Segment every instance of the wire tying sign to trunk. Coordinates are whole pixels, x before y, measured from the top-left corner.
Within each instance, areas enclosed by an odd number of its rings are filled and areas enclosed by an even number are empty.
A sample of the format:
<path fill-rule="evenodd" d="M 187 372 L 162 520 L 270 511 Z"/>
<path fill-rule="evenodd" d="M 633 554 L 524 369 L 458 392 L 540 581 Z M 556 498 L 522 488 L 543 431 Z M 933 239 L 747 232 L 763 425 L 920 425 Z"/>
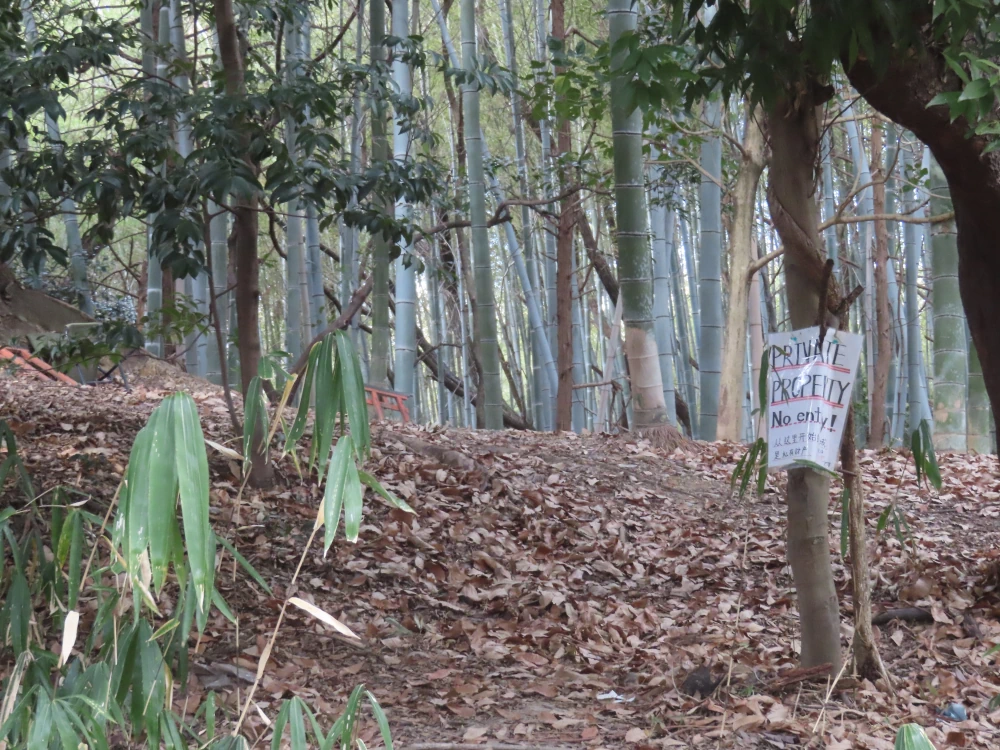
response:
<path fill-rule="evenodd" d="M 814 464 L 833 471 L 838 456 L 863 341 L 860 335 L 828 328 L 821 342 L 819 326 L 790 332 L 770 334 L 768 338 L 768 357 L 769 363 L 767 387 L 768 465 L 770 471 L 793 465 Z"/>

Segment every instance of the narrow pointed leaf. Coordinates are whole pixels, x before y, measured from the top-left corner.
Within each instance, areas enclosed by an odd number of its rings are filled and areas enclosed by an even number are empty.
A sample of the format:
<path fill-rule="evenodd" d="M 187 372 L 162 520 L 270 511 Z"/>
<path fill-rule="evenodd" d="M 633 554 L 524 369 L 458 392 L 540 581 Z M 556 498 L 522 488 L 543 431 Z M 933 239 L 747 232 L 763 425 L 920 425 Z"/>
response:
<path fill-rule="evenodd" d="M 356 353 L 348 335 L 342 331 L 336 331 L 338 355 L 343 386 L 344 402 L 356 450 L 361 458 L 367 457 L 371 447 L 370 430 L 363 380 L 360 376 L 360 367 Z"/>
<path fill-rule="evenodd" d="M 359 469 L 358 473 L 361 482 L 374 491 L 385 500 L 395 507 L 409 513 L 415 514 L 415 510 L 404 501 L 385 489 L 375 477 L 367 472 Z"/>
<path fill-rule="evenodd" d="M 185 541 L 197 601 L 199 605 L 199 630 L 207 621 L 208 604 L 214 587 L 215 543 L 209 517 L 209 475 L 203 435 L 195 403 L 188 394 L 178 394 L 170 398 L 176 399 L 174 426 L 176 461 Z"/>
<path fill-rule="evenodd" d="M 335 538 L 344 501 L 348 462 L 353 462 L 350 436 L 342 436 L 333 451 L 333 455 L 329 463 L 323 501 L 324 545 L 324 552 L 328 551 Z"/>
<path fill-rule="evenodd" d="M 344 490 L 344 506 L 345 536 L 349 542 L 355 543 L 359 536 L 363 510 L 363 491 L 356 465 L 353 456 L 349 456 L 347 463 Z"/>
<path fill-rule="evenodd" d="M 386 750 L 393 750 L 393 743 L 388 720 L 386 714 L 374 695 L 370 691 L 366 691 L 366 696 L 370 704 L 377 723 L 379 727 Z"/>
<path fill-rule="evenodd" d="M 300 400 L 295 419 L 287 434 L 284 450 L 286 454 L 292 451 L 295 445 L 301 438 L 305 431 L 311 399 L 314 376 L 322 348 L 322 341 L 313 346 L 310 351 L 302 388 L 299 395 Z"/>

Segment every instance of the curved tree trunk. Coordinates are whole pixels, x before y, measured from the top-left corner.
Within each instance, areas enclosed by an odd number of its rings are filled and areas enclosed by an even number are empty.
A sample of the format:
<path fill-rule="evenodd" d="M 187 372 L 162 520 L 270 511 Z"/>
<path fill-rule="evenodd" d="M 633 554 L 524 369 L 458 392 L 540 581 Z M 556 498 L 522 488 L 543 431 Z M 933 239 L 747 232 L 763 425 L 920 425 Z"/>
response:
<path fill-rule="evenodd" d="M 877 73 L 867 61 L 859 59 L 853 63 L 845 57 L 844 66 L 851 83 L 874 108 L 911 131 L 930 148 L 948 181 L 955 214 L 959 260 L 958 277 L 966 317 L 982 367 L 985 384 L 990 396 L 995 422 L 1000 413 L 1000 326 L 995 325 L 1000 313 L 1000 296 L 996 295 L 995 283 L 1000 276 L 1000 253 L 996 253 L 996 239 L 1000 234 L 1000 152 L 983 153 L 989 140 L 979 136 L 969 137 L 970 127 L 962 117 L 952 121 L 946 105 L 926 106 L 936 95 L 944 91 L 960 91 L 964 86 L 938 51 L 928 46 L 910 44 L 905 54 L 891 55 L 886 69 Z M 886 34 L 885 29 L 873 28 L 878 35 Z"/>
<path fill-rule="evenodd" d="M 743 156 L 733 193 L 734 210 L 729 251 L 728 310 L 724 333 L 719 391 L 719 405 L 716 438 L 720 440 L 739 441 L 744 437 L 741 429 L 744 403 L 744 367 L 746 358 L 748 301 L 754 256 L 753 237 L 757 186 L 765 164 L 765 139 L 760 127 L 761 109 L 755 108 L 748 117 L 743 143 Z"/>

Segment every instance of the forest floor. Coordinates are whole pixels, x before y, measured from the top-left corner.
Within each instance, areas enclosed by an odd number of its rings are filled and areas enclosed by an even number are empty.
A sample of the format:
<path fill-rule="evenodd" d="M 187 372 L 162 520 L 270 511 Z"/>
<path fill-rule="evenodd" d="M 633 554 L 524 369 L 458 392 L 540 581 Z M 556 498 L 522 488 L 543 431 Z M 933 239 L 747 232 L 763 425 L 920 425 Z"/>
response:
<path fill-rule="evenodd" d="M 364 682 L 387 710 L 397 747 L 414 749 L 422 743 L 523 748 L 719 747 L 730 748 L 890 748 L 897 727 L 911 721 L 925 725 L 937 747 L 1000 747 L 1000 715 L 987 705 L 1000 691 L 1000 670 L 987 651 L 1000 641 L 1000 598 L 996 593 L 1000 553 L 1000 474 L 994 457 L 942 456 L 943 491 L 918 490 L 904 452 L 863 452 L 876 610 L 918 604 L 930 611 L 932 622 L 893 622 L 876 632 L 896 692 L 846 676 L 833 691 L 826 680 L 796 681 L 797 613 L 783 542 L 784 510 L 779 475 L 763 496 L 742 501 L 730 496 L 729 479 L 742 448 L 726 444 L 690 443 L 668 454 L 628 437 L 493 433 L 382 424 L 373 427 L 374 453 L 367 468 L 416 510 L 415 517 L 386 507 L 368 493 L 361 537 L 355 546 L 339 539 L 324 560 L 319 543 L 309 551 L 295 591 L 288 584 L 312 530 L 319 502 L 315 480 L 301 481 L 289 458 L 279 465 L 279 484 L 271 491 L 248 490 L 237 506 L 237 465 L 210 448 L 215 531 L 233 541 L 274 589 L 269 597 L 224 556 L 218 587 L 239 618 L 239 630 L 218 614 L 198 643 L 189 684 L 176 692 L 175 706 L 190 716 L 211 689 L 237 714 L 284 599 L 294 594 L 332 613 L 363 638 L 354 646 L 297 610 L 288 612 L 245 729 L 265 742 L 280 699 L 298 695 L 327 717 L 339 714 L 353 685 Z M 158 402 L 179 383 L 138 378 L 131 393 L 113 385 L 84 389 L 6 378 L 0 372 L 0 417 L 10 422 L 38 491 L 72 485 L 87 495 L 93 512 L 104 512 L 120 480 L 134 436 Z M 221 390 L 186 379 L 201 412 L 207 439 L 236 446 Z M 840 489 L 831 490 L 831 544 L 842 610 L 844 653 L 850 641 L 850 583 L 839 551 Z M 704 664 L 721 683 L 711 697 L 689 696 L 681 689 L 687 675 Z M 900 540 L 890 527 L 876 534 L 876 519 L 892 501 L 908 523 Z M 952 702 L 963 703 L 970 718 L 958 723 L 938 714 Z M 361 735 L 370 747 L 381 745 L 374 722 L 366 717 Z"/>

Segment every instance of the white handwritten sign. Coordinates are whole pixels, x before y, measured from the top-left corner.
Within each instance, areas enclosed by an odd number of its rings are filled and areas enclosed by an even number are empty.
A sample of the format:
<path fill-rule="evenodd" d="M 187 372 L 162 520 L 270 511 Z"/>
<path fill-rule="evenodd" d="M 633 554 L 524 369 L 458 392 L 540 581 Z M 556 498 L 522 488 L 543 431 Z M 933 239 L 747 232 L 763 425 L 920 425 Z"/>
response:
<path fill-rule="evenodd" d="M 804 463 L 817 464 L 832 471 L 838 456 L 863 340 L 860 335 L 828 328 L 820 345 L 818 326 L 806 329 L 769 335 L 768 410 L 768 468 L 773 470 Z"/>

